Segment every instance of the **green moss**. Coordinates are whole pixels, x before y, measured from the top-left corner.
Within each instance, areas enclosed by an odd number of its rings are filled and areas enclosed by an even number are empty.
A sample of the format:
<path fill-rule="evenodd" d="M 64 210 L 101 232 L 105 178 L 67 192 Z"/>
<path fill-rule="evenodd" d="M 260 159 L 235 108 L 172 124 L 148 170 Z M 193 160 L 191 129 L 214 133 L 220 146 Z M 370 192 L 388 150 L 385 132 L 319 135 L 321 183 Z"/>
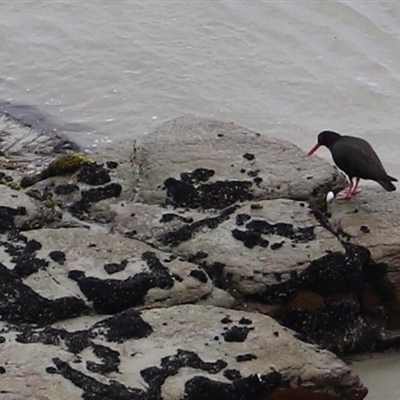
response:
<path fill-rule="evenodd" d="M 51 199 L 48 199 L 44 201 L 43 200 L 43 204 L 48 208 L 54 208 L 55 204 L 54 203 Z"/>
<path fill-rule="evenodd" d="M 93 161 L 84 153 L 68 153 L 58 157 L 51 162 L 43 171 L 37 174 L 25 176 L 21 181 L 21 187 L 25 188 L 31 186 L 40 181 L 51 177 L 69 174 L 72 174 L 83 166 L 93 164 Z"/>
<path fill-rule="evenodd" d="M 20 190 L 21 188 L 21 187 L 20 183 L 15 181 L 10 181 L 12 182 L 8 182 L 7 185 L 8 186 L 11 188 L 15 190 Z"/>
<path fill-rule="evenodd" d="M 68 153 L 63 155 L 62 155 L 52 161 L 47 168 L 47 176 L 49 177 L 53 176 L 69 174 L 74 172 L 84 165 L 89 165 L 94 162 L 84 153 Z"/>
<path fill-rule="evenodd" d="M 20 190 L 21 188 L 21 187 L 20 183 L 17 182 L 12 180 L 10 181 L 9 181 L 5 179 L 1 179 L 0 182 L 0 184 L 5 185 L 11 188 L 12 189 L 16 190 Z"/>

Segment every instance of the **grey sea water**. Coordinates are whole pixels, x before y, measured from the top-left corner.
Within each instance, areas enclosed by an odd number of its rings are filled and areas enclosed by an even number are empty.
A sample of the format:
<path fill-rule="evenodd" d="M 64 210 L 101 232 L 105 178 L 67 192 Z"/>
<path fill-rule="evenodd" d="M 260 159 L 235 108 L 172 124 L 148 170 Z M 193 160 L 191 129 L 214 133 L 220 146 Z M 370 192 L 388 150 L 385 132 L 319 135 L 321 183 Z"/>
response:
<path fill-rule="evenodd" d="M 306 151 L 311 147 L 318 132 L 327 129 L 366 138 L 373 144 L 390 174 L 400 178 L 399 136 L 400 95 L 400 1 L 274 1 L 226 0 L 176 1 L 172 0 L 104 1 L 35 1 L 0 2 L 0 101 L 34 105 L 67 123 L 84 125 L 87 129 L 69 132 L 73 139 L 90 149 L 109 141 L 126 140 L 150 131 L 165 120 L 185 114 L 195 114 L 234 122 L 255 130 L 294 142 Z M 371 391 L 368 399 L 396 400 L 400 398 L 397 380 L 400 369 L 400 357 L 380 358 L 354 365 Z M 329 159 L 328 151 L 322 149 L 319 154 Z"/>

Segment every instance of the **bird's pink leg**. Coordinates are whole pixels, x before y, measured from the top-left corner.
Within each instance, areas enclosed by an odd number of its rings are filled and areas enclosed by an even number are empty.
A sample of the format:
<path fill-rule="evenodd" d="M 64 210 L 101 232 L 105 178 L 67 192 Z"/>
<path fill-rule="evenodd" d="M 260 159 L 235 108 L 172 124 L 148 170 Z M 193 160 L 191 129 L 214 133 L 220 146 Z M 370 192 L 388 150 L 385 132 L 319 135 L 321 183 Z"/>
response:
<path fill-rule="evenodd" d="M 350 185 L 341 191 L 336 195 L 336 199 L 340 200 L 345 199 L 350 199 L 352 194 L 353 185 L 353 181 L 354 180 L 350 179 Z"/>
<path fill-rule="evenodd" d="M 358 183 L 359 185 L 360 178 L 356 178 L 356 182 L 351 192 L 351 195 L 355 195 L 361 192 L 361 189 L 358 188 Z"/>

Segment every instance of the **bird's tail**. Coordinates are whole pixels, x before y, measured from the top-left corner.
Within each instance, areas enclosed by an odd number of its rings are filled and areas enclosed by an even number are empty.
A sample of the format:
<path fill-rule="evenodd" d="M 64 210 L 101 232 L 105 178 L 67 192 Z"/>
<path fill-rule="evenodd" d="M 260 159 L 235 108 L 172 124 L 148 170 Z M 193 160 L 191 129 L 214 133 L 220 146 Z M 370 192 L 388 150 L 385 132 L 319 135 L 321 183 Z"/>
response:
<path fill-rule="evenodd" d="M 393 181 L 398 182 L 398 179 L 388 175 L 387 177 L 388 177 L 390 181 Z"/>
<path fill-rule="evenodd" d="M 385 190 L 390 191 L 394 191 L 396 190 L 396 186 L 392 185 L 394 184 L 390 182 L 392 181 L 386 180 L 380 180 L 378 181 L 377 181 Z M 389 176 L 387 177 L 391 179 L 389 180 L 397 181 L 397 179 Z"/>

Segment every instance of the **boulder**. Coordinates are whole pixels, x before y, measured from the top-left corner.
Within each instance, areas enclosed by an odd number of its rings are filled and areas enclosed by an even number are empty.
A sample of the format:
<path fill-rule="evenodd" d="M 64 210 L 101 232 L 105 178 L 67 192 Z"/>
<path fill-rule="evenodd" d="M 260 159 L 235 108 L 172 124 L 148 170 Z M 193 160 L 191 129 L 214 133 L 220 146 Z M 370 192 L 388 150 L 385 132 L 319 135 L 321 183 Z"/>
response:
<path fill-rule="evenodd" d="M 189 400 L 208 399 L 222 400 L 255 399 L 332 399 L 352 400 L 365 398 L 367 391 L 358 378 L 345 363 L 339 360 L 329 352 L 295 339 L 293 332 L 281 326 L 271 318 L 262 315 L 213 307 L 182 305 L 165 309 L 159 308 L 140 312 L 130 309 L 107 318 L 85 317 L 42 328 L 30 325 L 4 327 L 1 336 L 1 386 L 6 399 L 29 398 L 60 400 L 71 398 L 80 398 L 98 400 L 128 400 L 157 399 L 168 400 L 185 399 Z"/>
<path fill-rule="evenodd" d="M 195 265 L 178 259 L 172 255 L 155 250 L 142 242 L 122 237 L 116 234 L 107 234 L 84 229 L 60 229 L 32 230 L 23 234 L 10 234 L 0 242 L 0 246 L 3 250 L 0 271 L 3 289 L 0 295 L 1 301 L 2 319 L 14 323 L 35 322 L 42 325 L 85 314 L 92 308 L 99 314 L 111 314 L 133 307 L 139 308 L 166 307 L 177 304 L 202 302 L 229 307 L 233 305 L 233 299 L 229 294 L 215 287 L 206 273 Z"/>
<path fill-rule="evenodd" d="M 343 353 L 373 348 L 382 338 L 397 301 L 386 271 L 396 258 L 396 239 L 391 239 L 392 254 L 374 242 L 345 231 L 367 234 L 374 226 L 360 227 L 345 210 L 351 203 L 325 205 L 325 193 L 343 188 L 345 179 L 334 167 L 316 157 L 308 158 L 296 146 L 229 123 L 185 116 L 166 123 L 154 132 L 132 142 L 103 148 L 76 171 L 64 171 L 64 176 L 39 172 L 30 187 L 19 191 L 5 170 L 0 221 L 0 349 L 6 360 L 0 372 L 0 387 L 6 382 L 8 396 L 33 398 L 141 399 L 254 399 L 363 399 L 367 391 L 348 367 L 334 355 L 306 341 Z M 22 387 L 20 377 L 29 376 L 29 388 Z M 377 216 L 376 230 L 387 227 Z M 52 151 L 43 147 L 45 161 Z M 28 365 L 29 356 L 41 361 Z M 370 213 L 366 205 L 360 215 Z M 26 164 L 16 172 L 26 172 Z"/>
<path fill-rule="evenodd" d="M 343 176 L 333 167 L 316 157 L 307 158 L 304 152 L 292 143 L 264 135 L 230 123 L 190 116 L 174 119 L 162 125 L 152 133 L 138 138 L 135 145 L 133 162 L 138 166 L 140 183 L 138 201 L 148 204 L 170 204 L 181 207 L 209 209 L 214 208 L 220 209 L 235 203 L 244 201 L 282 198 L 306 200 L 317 194 L 316 189 L 327 186 L 344 186 Z"/>

